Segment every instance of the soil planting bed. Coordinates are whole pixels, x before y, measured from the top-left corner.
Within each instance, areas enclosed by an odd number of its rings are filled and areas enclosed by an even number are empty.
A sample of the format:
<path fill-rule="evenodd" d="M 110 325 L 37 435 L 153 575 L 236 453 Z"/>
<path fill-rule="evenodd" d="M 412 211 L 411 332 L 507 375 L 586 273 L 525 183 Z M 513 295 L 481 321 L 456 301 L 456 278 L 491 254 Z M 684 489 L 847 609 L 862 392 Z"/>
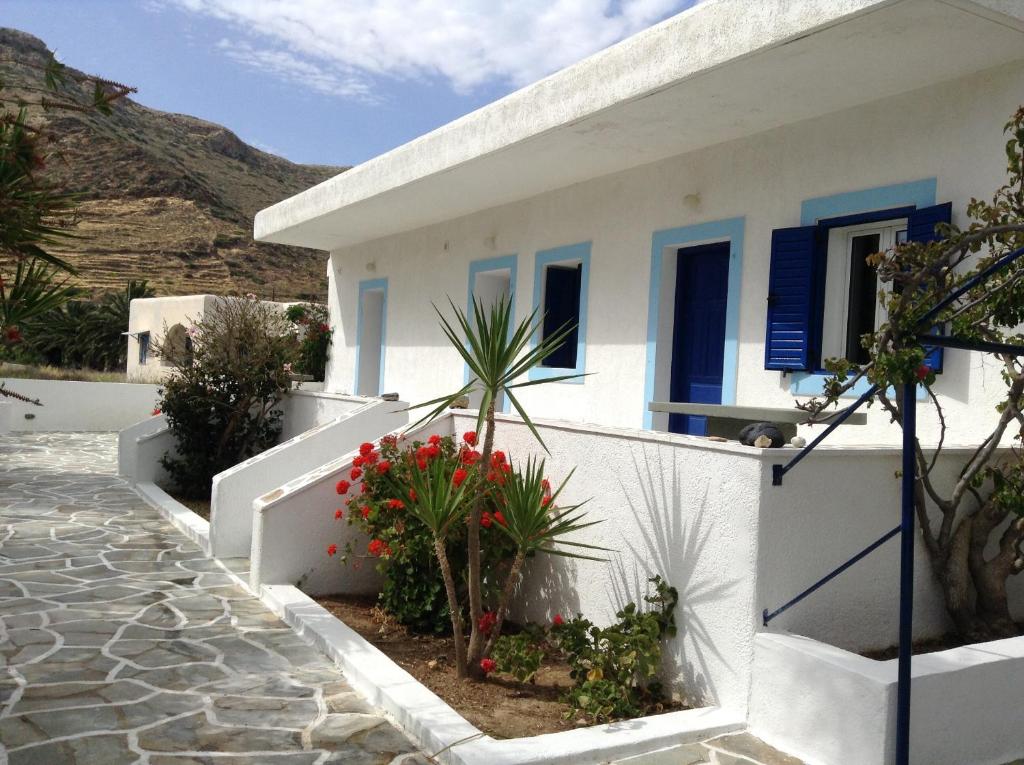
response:
<path fill-rule="evenodd" d="M 452 707 L 473 725 L 495 738 L 516 738 L 569 730 L 586 723 L 565 717 L 572 709 L 559 700 L 572 683 L 565 661 L 548 660 L 537 674 L 533 683 L 522 683 L 510 678 L 493 675 L 485 682 L 461 681 L 455 674 L 452 638 L 414 635 L 385 616 L 376 606 L 376 597 L 336 596 L 316 597 L 317 602 L 389 657 Z"/>
<path fill-rule="evenodd" d="M 915 641 L 912 646 L 912 655 L 916 655 L 937 652 L 968 645 L 979 645 L 965 642 L 958 633 L 950 632 L 939 637 Z M 873 660 L 884 661 L 898 658 L 898 644 L 882 649 L 861 652 L 862 656 Z M 1024 623 L 1018 623 L 1021 633 L 1024 634 Z"/>

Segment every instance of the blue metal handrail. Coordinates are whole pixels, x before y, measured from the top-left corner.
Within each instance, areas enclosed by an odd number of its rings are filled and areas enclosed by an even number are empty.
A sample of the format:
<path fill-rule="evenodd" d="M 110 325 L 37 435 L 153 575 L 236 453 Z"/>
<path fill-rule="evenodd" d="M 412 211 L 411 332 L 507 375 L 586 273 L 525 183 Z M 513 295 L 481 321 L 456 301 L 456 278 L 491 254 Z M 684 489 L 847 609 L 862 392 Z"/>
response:
<path fill-rule="evenodd" d="M 897 526 L 877 540 L 869 545 L 850 559 L 816 582 L 789 601 L 770 613 L 766 607 L 762 613 L 763 625 L 767 626 L 772 620 L 808 596 L 875 550 L 890 539 L 900 533 L 902 526 Z"/>

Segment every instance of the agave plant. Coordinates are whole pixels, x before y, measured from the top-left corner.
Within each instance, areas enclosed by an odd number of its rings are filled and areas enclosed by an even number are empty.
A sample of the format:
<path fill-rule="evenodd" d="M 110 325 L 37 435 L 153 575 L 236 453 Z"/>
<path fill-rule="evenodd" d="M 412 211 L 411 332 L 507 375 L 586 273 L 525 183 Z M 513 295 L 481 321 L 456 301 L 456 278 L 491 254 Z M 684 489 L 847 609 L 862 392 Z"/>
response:
<path fill-rule="evenodd" d="M 447 554 L 445 541 L 449 531 L 453 525 L 464 520 L 473 504 L 477 479 L 476 474 L 468 475 L 464 481 L 457 480 L 455 473 L 460 469 L 447 467 L 443 460 L 433 460 L 420 469 L 411 471 L 409 482 L 410 491 L 406 492 L 404 485 L 394 479 L 389 480 L 396 497 L 401 497 L 407 511 L 426 526 L 432 534 L 435 554 L 442 573 L 452 624 L 457 674 L 464 678 L 467 674 L 467 653 L 461 609 L 458 599 L 454 575 Z"/>
<path fill-rule="evenodd" d="M 601 521 L 585 521 L 581 503 L 561 506 L 557 499 L 572 476 L 573 470 L 554 491 L 550 491 L 545 476 L 545 461 L 529 458 L 523 467 L 511 471 L 503 476 L 504 482 L 498 486 L 498 496 L 503 507 L 504 522 L 497 527 L 516 544 L 516 553 L 503 589 L 496 614 L 496 620 L 483 651 L 483 655 L 489 655 L 500 633 L 514 589 L 526 558 L 537 552 L 590 560 L 603 560 L 591 555 L 555 547 L 556 540 L 560 545 L 589 550 L 607 550 L 603 547 L 562 539 L 566 535 L 594 525 Z"/>
<path fill-rule="evenodd" d="M 476 430 L 484 433 L 481 451 L 481 464 L 489 464 L 494 442 L 495 402 L 504 394 L 541 445 L 548 451 L 540 434 L 513 391 L 525 387 L 577 378 L 584 375 L 575 373 L 534 380 L 519 380 L 531 369 L 561 347 L 576 326 L 570 322 L 545 337 L 541 336 L 543 317 L 536 311 L 514 326 L 511 301 L 503 297 L 487 309 L 481 300 L 474 298 L 472 319 L 449 299 L 449 304 L 455 317 L 454 324 L 435 306 L 444 333 L 469 368 L 469 380 L 463 387 L 453 393 L 416 405 L 410 408 L 432 407 L 410 429 L 434 419 L 462 397 L 475 393 L 481 394 Z M 471 632 L 467 655 L 469 671 L 474 677 L 483 677 L 478 664 L 484 653 L 485 636 L 479 626 L 483 612 L 481 591 L 480 524 L 486 487 L 479 486 L 469 515 L 467 540 L 468 580 Z"/>

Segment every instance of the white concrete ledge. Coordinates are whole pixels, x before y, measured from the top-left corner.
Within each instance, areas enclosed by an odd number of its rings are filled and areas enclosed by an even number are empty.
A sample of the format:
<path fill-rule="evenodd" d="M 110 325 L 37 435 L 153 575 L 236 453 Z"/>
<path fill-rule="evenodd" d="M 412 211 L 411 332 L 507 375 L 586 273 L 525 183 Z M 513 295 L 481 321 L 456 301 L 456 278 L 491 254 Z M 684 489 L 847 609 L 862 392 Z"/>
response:
<path fill-rule="evenodd" d="M 448 765 L 578 765 L 607 762 L 696 741 L 744 728 L 742 716 L 716 707 L 687 710 L 610 724 L 519 739 L 495 740 L 480 731 L 388 657 L 294 586 L 265 584 L 260 590 L 260 598 L 300 635 L 318 647 L 341 667 L 349 683 L 372 703 L 385 711 L 429 753 Z"/>
<path fill-rule="evenodd" d="M 751 731 L 770 744 L 802 758 L 812 765 L 887 765 L 894 756 L 897 660 L 876 661 L 802 636 L 762 632 L 756 636 L 750 719 Z M 1020 690 L 1024 685 L 1024 636 L 915 656 L 912 661 L 911 762 L 915 765 L 999 765 L 1024 757 L 1024 736 L 1021 732 Z"/>
<path fill-rule="evenodd" d="M 143 482 L 135 485 L 136 491 L 168 521 L 191 540 L 200 546 L 206 556 L 211 556 L 210 533 L 210 523 L 177 501 L 161 488 L 152 483 Z"/>

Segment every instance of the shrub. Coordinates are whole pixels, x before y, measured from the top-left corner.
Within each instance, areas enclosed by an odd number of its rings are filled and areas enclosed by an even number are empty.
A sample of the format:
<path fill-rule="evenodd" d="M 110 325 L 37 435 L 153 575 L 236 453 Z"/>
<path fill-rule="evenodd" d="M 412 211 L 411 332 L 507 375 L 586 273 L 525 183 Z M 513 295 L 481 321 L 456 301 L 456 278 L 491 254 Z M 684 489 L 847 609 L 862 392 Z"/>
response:
<path fill-rule="evenodd" d="M 378 449 L 365 443 L 349 476 L 337 486 L 340 493 L 349 494 L 339 515 L 370 539 L 371 549 L 357 551 L 351 542 L 345 549 L 343 560 L 365 556 L 373 559 L 384 580 L 380 598 L 380 605 L 399 622 L 416 632 L 440 634 L 451 631 L 451 617 L 443 579 L 430 528 L 408 510 L 415 483 L 413 472 L 434 464 L 448 481 L 463 474 L 459 472 L 478 458 L 480 454 L 467 445 L 461 447 L 450 437 L 433 436 L 427 443 L 417 441 L 401 445 L 392 437 L 383 438 Z M 500 512 L 492 499 L 488 506 L 482 553 L 486 599 L 493 602 L 498 596 L 501 573 L 507 570 L 514 555 L 513 545 L 496 527 L 492 516 Z M 465 523 L 452 529 L 446 541 L 447 556 L 457 576 L 456 587 L 461 596 L 466 590 Z"/>
<path fill-rule="evenodd" d="M 289 306 L 286 313 L 287 319 L 300 328 L 300 337 L 298 353 L 294 371 L 302 374 L 311 375 L 314 381 L 324 381 L 326 372 L 326 368 L 333 331 L 330 326 L 327 308 L 321 304 L 306 303 Z"/>
<path fill-rule="evenodd" d="M 169 360 L 174 367 L 162 390 L 159 407 L 166 416 L 179 456 L 166 455 L 161 461 L 182 494 L 191 497 L 208 497 L 214 475 L 276 444 L 281 432 L 281 410 L 276 408 L 290 389 L 288 370 L 296 349 L 288 321 L 277 311 L 251 296 L 241 299 L 217 301 L 202 319 L 189 328 L 190 348 L 156 345 L 155 352 Z"/>
<path fill-rule="evenodd" d="M 513 635 L 501 635 L 495 642 L 490 656 L 495 662 L 496 671 L 510 675 L 521 682 L 531 682 L 541 666 L 544 656 L 544 650 L 539 643 L 536 634 L 529 632 L 524 632 Z"/>
<path fill-rule="evenodd" d="M 663 692 L 658 677 L 661 665 L 661 640 L 675 635 L 674 609 L 678 601 L 678 592 L 658 576 L 649 579 L 656 593 L 644 597 L 644 601 L 655 606 L 653 610 L 639 611 L 635 603 L 630 603 L 617 613 L 618 623 L 601 629 L 581 616 L 552 627 L 552 638 L 566 656 L 575 685 L 567 694 L 566 701 L 581 713 L 597 722 L 639 716 L 659 708 L 663 700 Z"/>

